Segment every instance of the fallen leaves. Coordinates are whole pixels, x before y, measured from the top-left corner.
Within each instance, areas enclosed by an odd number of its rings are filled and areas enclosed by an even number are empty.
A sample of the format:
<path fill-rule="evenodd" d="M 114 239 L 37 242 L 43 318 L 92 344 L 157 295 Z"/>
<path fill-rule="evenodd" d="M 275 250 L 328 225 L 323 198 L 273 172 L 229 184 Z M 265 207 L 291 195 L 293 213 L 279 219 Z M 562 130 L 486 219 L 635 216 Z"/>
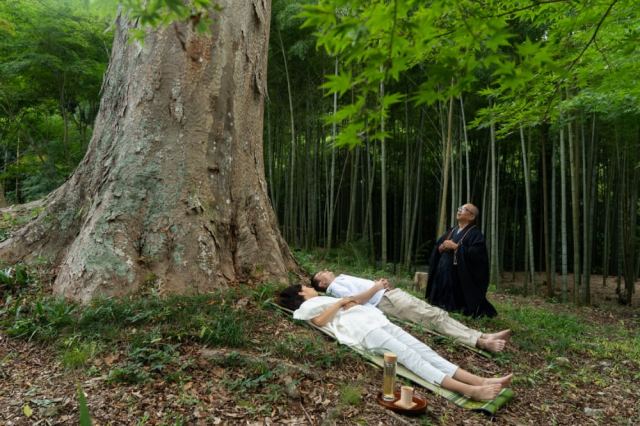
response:
<path fill-rule="evenodd" d="M 33 411 L 29 405 L 28 404 L 24 404 L 22 408 L 22 410 L 23 412 L 26 417 L 30 417 L 33 415 Z"/>
<path fill-rule="evenodd" d="M 285 358 L 273 350 L 273 343 L 295 336 L 316 337 L 316 333 L 275 315 L 274 322 L 264 325 L 260 333 L 251 337 L 250 347 L 242 349 L 209 348 L 186 342 L 180 346 L 176 366 L 185 367 L 185 374 L 173 381 L 166 379 L 172 371 L 164 371 L 147 382 L 138 384 L 111 384 L 106 381 L 109 371 L 127 362 L 127 347 L 115 345 L 94 359 L 88 371 L 67 371 L 59 364 L 54 348 L 4 337 L 0 342 L 0 425 L 77 424 L 78 418 L 75 384 L 79 382 L 88 395 L 89 410 L 97 425 L 135 424 L 144 419 L 150 424 L 226 425 L 231 424 L 255 425 L 320 424 L 416 424 L 422 421 L 437 424 L 485 424 L 492 421 L 480 414 L 463 410 L 423 390 L 428 400 L 428 418 L 395 417 L 377 406 L 374 399 L 379 387 L 380 372 L 356 357 L 333 361 L 323 368 L 296 355 Z M 481 371 L 491 375 L 512 369 L 519 377 L 538 372 L 532 385 L 516 384 L 516 399 L 500 411 L 494 422 L 498 424 L 587 424 L 604 419 L 638 419 L 640 408 L 634 401 L 640 400 L 640 389 L 630 385 L 633 377 L 609 377 L 606 389 L 593 381 L 576 381 L 565 374 L 577 370 L 575 357 L 546 359 L 542 354 L 509 349 L 510 363 L 487 360 L 457 347 L 451 354 L 452 361 L 474 371 Z M 229 366 L 217 365 L 233 352 L 255 363 L 264 363 L 273 374 L 250 389 L 230 390 L 229 383 L 254 378 L 243 365 Z M 578 362 L 588 378 L 589 368 L 598 371 L 619 366 L 622 370 L 631 368 L 631 363 L 607 363 L 586 357 Z M 362 398 L 356 405 L 346 405 L 340 401 L 340 388 L 356 382 L 363 389 Z M 320 338 L 318 345 L 321 349 L 315 356 L 322 356 L 337 349 L 334 342 Z M 237 301 L 249 310 L 254 308 L 250 301 Z M 436 342 L 432 345 L 437 350 L 444 348 Z M 141 327 L 136 333 L 145 333 Z M 551 362 L 558 368 L 549 368 Z"/>

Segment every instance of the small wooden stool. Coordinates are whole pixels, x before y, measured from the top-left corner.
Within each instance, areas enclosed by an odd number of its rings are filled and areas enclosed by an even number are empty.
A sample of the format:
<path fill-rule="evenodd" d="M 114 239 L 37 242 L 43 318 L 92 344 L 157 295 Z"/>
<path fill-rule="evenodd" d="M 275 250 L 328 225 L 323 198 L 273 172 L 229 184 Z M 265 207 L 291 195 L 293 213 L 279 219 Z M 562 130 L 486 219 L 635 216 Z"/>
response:
<path fill-rule="evenodd" d="M 414 289 L 417 291 L 421 292 L 426 290 L 427 283 L 428 279 L 428 273 L 424 272 L 416 272 L 414 276 Z"/>

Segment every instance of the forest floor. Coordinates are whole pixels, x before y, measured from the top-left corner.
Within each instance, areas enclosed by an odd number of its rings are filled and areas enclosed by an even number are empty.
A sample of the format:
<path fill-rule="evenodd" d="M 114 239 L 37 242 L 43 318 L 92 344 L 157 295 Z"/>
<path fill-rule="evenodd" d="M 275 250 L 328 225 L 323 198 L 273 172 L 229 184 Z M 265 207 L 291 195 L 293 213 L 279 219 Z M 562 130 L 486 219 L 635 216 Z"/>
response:
<path fill-rule="evenodd" d="M 46 276 L 31 280 L 22 283 L 0 286 L 0 425 L 38 425 L 79 424 L 78 387 L 85 393 L 94 425 L 336 424 L 553 425 L 640 424 L 640 315 L 637 298 L 633 307 L 615 304 L 615 285 L 599 288 L 592 307 L 577 307 L 540 298 L 514 295 L 506 273 L 503 291 L 489 293 L 500 314 L 496 319 L 461 320 L 474 328 L 490 331 L 512 328 L 514 335 L 505 352 L 488 359 L 443 339 L 417 333 L 438 352 L 476 374 L 491 376 L 513 372 L 515 397 L 493 417 L 462 409 L 420 387 L 428 402 L 427 413 L 419 417 L 405 417 L 381 408 L 375 401 L 381 382 L 381 373 L 358 356 L 300 322 L 295 322 L 269 305 L 277 286 L 244 287 L 206 296 L 163 298 L 153 295 L 119 301 L 103 300 L 82 308 L 50 297 Z M 347 266 L 344 259 L 323 260 L 303 253 L 299 257 L 306 268 L 328 267 L 369 276 L 382 276 L 383 272 Z M 409 278 L 397 277 L 393 280 L 401 285 L 410 285 Z"/>

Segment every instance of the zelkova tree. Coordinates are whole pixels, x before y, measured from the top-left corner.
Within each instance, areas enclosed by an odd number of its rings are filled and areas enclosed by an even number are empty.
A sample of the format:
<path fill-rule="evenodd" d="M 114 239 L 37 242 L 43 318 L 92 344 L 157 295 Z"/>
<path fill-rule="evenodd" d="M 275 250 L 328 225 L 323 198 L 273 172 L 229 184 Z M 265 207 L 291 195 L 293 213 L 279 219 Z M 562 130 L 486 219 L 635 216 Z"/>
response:
<path fill-rule="evenodd" d="M 51 263 L 56 273 L 54 292 L 84 302 L 97 295 L 116 296 L 128 294 L 148 285 L 163 293 L 194 293 L 207 291 L 239 281 L 286 280 L 289 273 L 300 271 L 279 231 L 268 197 L 264 175 L 262 146 L 263 100 L 266 94 L 267 49 L 270 20 L 269 0 L 226 0 L 216 2 L 222 11 L 214 17 L 210 33 L 201 36 L 188 24 L 176 24 L 147 33 L 143 44 L 129 40 L 130 29 L 139 25 L 121 14 L 116 20 L 116 30 L 110 63 L 103 83 L 101 103 L 92 140 L 84 158 L 70 180 L 35 205 L 42 209 L 37 217 L 0 245 L 0 258 L 8 263 L 43 258 Z"/>

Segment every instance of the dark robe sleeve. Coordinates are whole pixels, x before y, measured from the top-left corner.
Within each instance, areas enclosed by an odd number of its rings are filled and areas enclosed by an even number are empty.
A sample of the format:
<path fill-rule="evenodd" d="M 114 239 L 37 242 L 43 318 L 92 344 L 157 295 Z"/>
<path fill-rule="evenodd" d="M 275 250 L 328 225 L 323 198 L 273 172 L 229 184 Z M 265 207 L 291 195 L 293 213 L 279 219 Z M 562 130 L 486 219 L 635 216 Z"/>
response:
<path fill-rule="evenodd" d="M 426 299 L 430 301 L 431 297 L 431 293 L 433 289 L 434 281 L 438 271 L 438 265 L 440 260 L 441 254 L 438 248 L 442 243 L 445 239 L 449 232 L 447 231 L 436 241 L 435 246 L 431 254 L 429 262 L 429 271 L 425 296 Z"/>
<path fill-rule="evenodd" d="M 492 317 L 497 315 L 497 311 L 486 298 L 486 294 L 489 283 L 489 263 L 486 245 L 484 237 L 478 228 L 472 228 L 468 233 L 463 240 L 463 242 L 457 253 L 457 266 L 459 281 L 464 299 L 465 303 L 463 314 L 476 317 L 479 316 L 487 316 Z"/>

